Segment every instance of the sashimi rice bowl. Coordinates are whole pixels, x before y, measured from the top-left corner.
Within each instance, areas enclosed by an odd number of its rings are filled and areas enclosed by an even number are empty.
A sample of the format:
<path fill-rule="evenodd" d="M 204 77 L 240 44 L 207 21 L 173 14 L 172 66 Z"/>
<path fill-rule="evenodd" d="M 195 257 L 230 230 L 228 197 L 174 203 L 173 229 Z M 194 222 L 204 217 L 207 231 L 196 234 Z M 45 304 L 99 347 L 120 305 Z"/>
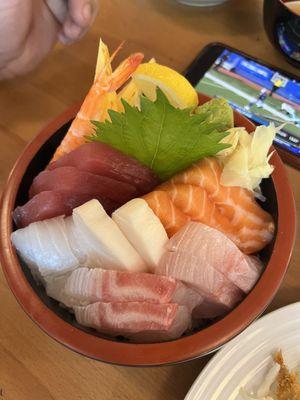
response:
<path fill-rule="evenodd" d="M 95 79 L 81 106 L 72 108 L 42 131 L 27 147 L 16 163 L 3 192 L 1 212 L 1 259 L 5 275 L 12 290 L 27 313 L 45 332 L 70 348 L 95 359 L 126 365 L 158 365 L 189 360 L 214 350 L 244 329 L 264 310 L 275 294 L 287 268 L 295 234 L 295 213 L 292 194 L 280 159 L 271 146 L 277 130 L 274 125 L 256 127 L 245 118 L 234 112 L 223 98 L 210 99 L 198 93 L 183 76 L 153 59 L 143 63 L 143 53 L 132 54 L 112 71 L 111 63 L 117 52 L 110 56 L 107 46 L 100 40 Z"/>

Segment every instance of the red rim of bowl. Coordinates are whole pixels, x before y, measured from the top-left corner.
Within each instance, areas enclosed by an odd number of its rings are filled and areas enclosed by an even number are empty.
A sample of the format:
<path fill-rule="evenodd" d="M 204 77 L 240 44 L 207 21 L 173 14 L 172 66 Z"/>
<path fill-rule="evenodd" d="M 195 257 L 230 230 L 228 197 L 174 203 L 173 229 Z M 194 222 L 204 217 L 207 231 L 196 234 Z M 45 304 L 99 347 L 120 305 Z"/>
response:
<path fill-rule="evenodd" d="M 17 300 L 29 317 L 45 332 L 54 339 L 69 348 L 85 356 L 113 364 L 133 366 L 150 366 L 172 364 L 192 360 L 215 350 L 242 331 L 265 310 L 278 290 L 288 266 L 295 238 L 296 226 L 296 211 L 292 191 L 282 162 L 275 150 L 272 159 L 275 168 L 272 177 L 274 183 L 278 205 L 278 219 L 277 234 L 274 245 L 274 249 L 268 264 L 256 286 L 239 305 L 221 320 L 206 328 L 194 334 L 169 342 L 150 344 L 136 344 L 113 341 L 95 336 L 77 328 L 66 322 L 48 308 L 34 291 L 24 275 L 15 251 L 12 246 L 10 238 L 12 230 L 12 214 L 18 189 L 24 174 L 31 160 L 44 143 L 62 126 L 73 118 L 79 109 L 78 104 L 65 112 L 45 127 L 26 147 L 16 162 L 9 176 L 3 191 L 1 202 L 0 223 L 1 232 L 0 243 L 0 258 L 7 281 Z M 249 130 L 253 130 L 254 126 L 248 119 L 235 112 L 235 124 L 244 126 Z M 199 95 L 200 103 L 208 100 L 206 96 Z"/>

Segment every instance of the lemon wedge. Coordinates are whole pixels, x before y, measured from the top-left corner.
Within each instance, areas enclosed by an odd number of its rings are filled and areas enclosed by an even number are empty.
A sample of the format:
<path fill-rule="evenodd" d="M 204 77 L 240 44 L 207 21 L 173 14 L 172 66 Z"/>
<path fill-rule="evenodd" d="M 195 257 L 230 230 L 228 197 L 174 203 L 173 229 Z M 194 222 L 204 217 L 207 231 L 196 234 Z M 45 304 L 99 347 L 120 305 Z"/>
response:
<path fill-rule="evenodd" d="M 140 91 L 132 80 L 128 81 L 130 82 L 118 93 L 119 99 L 125 100 L 129 105 L 134 106 L 140 108 L 140 97 L 141 93 Z"/>
<path fill-rule="evenodd" d="M 132 77 L 132 80 L 137 88 L 141 92 L 153 102 L 156 98 L 156 88 L 159 87 L 165 94 L 170 102 L 174 107 L 181 108 L 193 107 L 198 105 L 198 96 L 196 91 L 186 78 L 171 68 L 152 62 L 150 63 L 145 63 L 140 65 L 134 73 Z"/>
<path fill-rule="evenodd" d="M 125 100 L 129 105 L 134 106 L 140 108 L 140 95 L 142 94 L 140 89 L 138 88 L 132 78 L 130 80 L 119 93 L 119 97 L 121 100 L 121 98 Z M 151 58 L 148 63 L 154 63 L 156 62 L 154 58 Z"/>

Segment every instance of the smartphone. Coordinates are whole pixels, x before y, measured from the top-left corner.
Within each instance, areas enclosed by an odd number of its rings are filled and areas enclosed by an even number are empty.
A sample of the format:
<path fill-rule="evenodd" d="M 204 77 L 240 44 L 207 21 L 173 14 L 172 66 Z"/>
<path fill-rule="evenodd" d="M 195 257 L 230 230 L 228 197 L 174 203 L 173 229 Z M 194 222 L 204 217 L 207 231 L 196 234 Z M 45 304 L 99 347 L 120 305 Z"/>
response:
<path fill-rule="evenodd" d="M 186 77 L 197 90 L 212 97 L 224 97 L 233 108 L 258 125 L 267 125 L 272 122 L 277 126 L 285 124 L 275 137 L 274 144 L 284 161 L 299 169 L 300 165 L 300 78 L 287 72 L 266 63 L 242 52 L 220 43 L 212 43 L 204 48 L 184 73 Z"/>

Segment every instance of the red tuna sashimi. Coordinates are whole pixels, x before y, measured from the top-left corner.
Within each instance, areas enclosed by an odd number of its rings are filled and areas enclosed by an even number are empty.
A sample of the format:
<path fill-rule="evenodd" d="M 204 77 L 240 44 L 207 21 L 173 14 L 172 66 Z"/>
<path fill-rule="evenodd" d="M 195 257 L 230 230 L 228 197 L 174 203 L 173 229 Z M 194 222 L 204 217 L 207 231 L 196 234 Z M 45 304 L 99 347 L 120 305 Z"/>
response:
<path fill-rule="evenodd" d="M 18 228 L 26 227 L 33 222 L 40 221 L 62 215 L 71 215 L 73 209 L 83 204 L 91 199 L 90 193 L 74 193 L 66 192 L 44 191 L 37 194 L 28 201 L 25 205 L 16 207 L 13 214 L 13 218 Z M 102 205 L 108 214 L 110 214 L 122 204 L 101 196 L 96 196 L 96 198 Z"/>
<path fill-rule="evenodd" d="M 218 230 L 198 222 L 190 222 L 183 227 L 178 233 L 173 236 L 167 244 L 168 251 L 179 251 L 194 255 L 197 259 L 199 269 L 205 268 L 203 266 L 208 264 L 213 268 L 217 270 L 238 287 L 246 293 L 250 291 L 257 281 L 259 277 L 262 266 L 258 259 L 248 256 L 241 252 L 235 244 L 224 234 Z"/>
<path fill-rule="evenodd" d="M 81 145 L 76 149 L 69 153 L 64 155 L 56 161 L 51 163 L 48 167 L 49 170 L 65 166 L 72 166 L 77 168 L 80 170 L 92 173 L 97 175 L 106 176 L 120 181 L 129 183 L 135 186 L 139 191 L 140 195 L 151 191 L 159 183 L 159 179 L 155 175 L 152 170 L 142 164 L 133 158 L 126 155 L 106 144 L 99 142 L 92 142 Z"/>
<path fill-rule="evenodd" d="M 163 275 L 174 277 L 176 279 L 181 280 L 185 283 L 200 291 L 201 295 L 203 295 L 204 299 L 226 307 L 231 308 L 237 304 L 242 298 L 242 293 L 240 289 L 227 279 L 224 275 L 214 268 L 208 263 L 201 263 L 198 259 L 198 257 L 189 252 L 173 251 L 167 251 L 162 257 L 156 270 L 156 273 Z"/>
<path fill-rule="evenodd" d="M 110 178 L 81 171 L 74 167 L 66 166 L 49 171 L 49 170 L 42 171 L 33 181 L 29 193 L 30 198 L 43 191 L 54 191 L 89 194 L 91 199 L 99 197 L 105 197 L 123 204 L 137 195 L 136 189 L 133 185 Z"/>
<path fill-rule="evenodd" d="M 186 308 L 177 304 L 156 304 L 144 302 L 123 302 L 109 303 L 97 302 L 84 307 L 74 307 L 77 322 L 82 325 L 94 328 L 99 331 L 114 336 L 122 335 L 137 342 L 154 342 L 179 338 L 190 327 L 191 321 L 190 314 Z"/>
<path fill-rule="evenodd" d="M 98 269 L 79 268 L 71 274 L 66 283 L 64 290 L 65 297 L 69 307 L 81 305 L 85 305 L 96 302 L 134 302 L 138 301 L 142 302 L 161 303 L 176 303 L 187 307 L 191 311 L 202 302 L 202 296 L 195 291 L 187 287 L 182 283 L 170 277 L 156 275 L 148 273 L 140 273 Z"/>

